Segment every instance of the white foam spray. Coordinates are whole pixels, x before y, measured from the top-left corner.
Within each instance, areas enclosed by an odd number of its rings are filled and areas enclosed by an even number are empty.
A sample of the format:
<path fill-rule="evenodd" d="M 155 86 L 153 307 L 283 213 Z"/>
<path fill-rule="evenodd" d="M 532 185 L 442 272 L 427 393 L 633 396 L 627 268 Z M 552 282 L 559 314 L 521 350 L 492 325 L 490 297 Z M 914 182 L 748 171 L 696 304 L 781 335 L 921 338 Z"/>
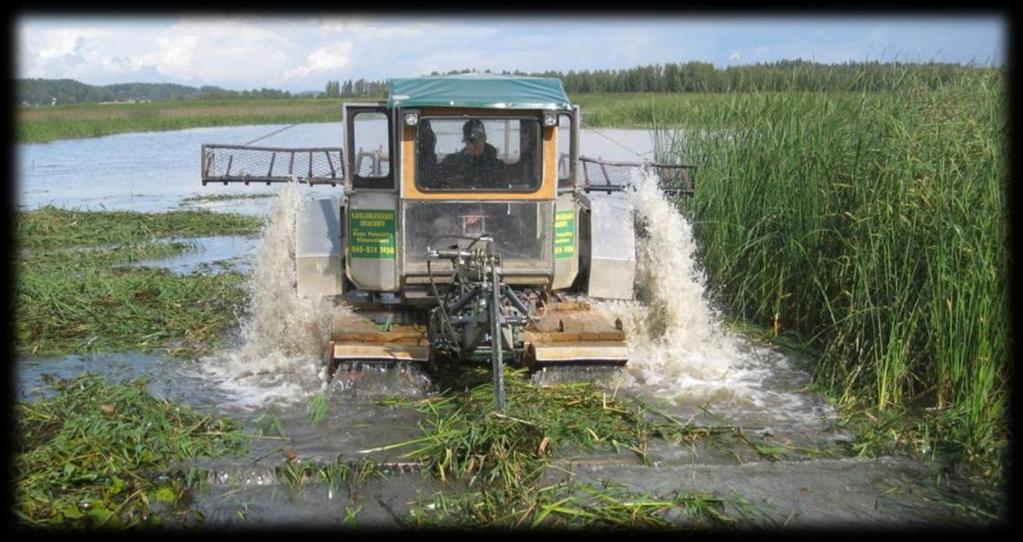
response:
<path fill-rule="evenodd" d="M 779 406 L 778 398 L 785 395 L 784 402 L 799 401 L 799 396 L 771 392 L 764 389 L 763 382 L 784 360 L 776 356 L 766 356 L 766 351 L 755 348 L 722 327 L 720 316 L 712 308 L 706 296 L 705 277 L 698 263 L 691 225 L 664 196 L 654 176 L 637 173 L 633 179 L 633 190 L 628 195 L 637 214 L 637 266 L 635 284 L 637 300 L 630 302 L 606 302 L 601 305 L 623 321 L 631 354 L 626 375 L 627 383 L 649 390 L 680 403 L 695 404 L 724 401 L 734 406 L 736 402 L 752 408 L 769 404 Z"/>
<path fill-rule="evenodd" d="M 241 326 L 241 343 L 236 349 L 216 354 L 200 360 L 199 371 L 217 380 L 219 386 L 229 392 L 240 406 L 253 407 L 272 402 L 282 404 L 305 400 L 322 388 L 325 382 L 322 363 L 331 320 L 336 309 L 330 301 L 299 297 L 297 292 L 295 255 L 296 219 L 300 210 L 304 193 L 302 187 L 289 182 L 281 188 L 274 200 L 255 253 L 255 261 L 249 283 L 250 304 Z"/>
<path fill-rule="evenodd" d="M 633 181 L 634 191 L 628 195 L 644 228 L 637 240 L 636 302 L 605 302 L 600 305 L 624 322 L 631 356 L 622 384 L 636 386 L 681 404 L 704 404 L 709 402 L 733 412 L 769 411 L 782 415 L 816 415 L 807 411 L 803 395 L 765 386 L 765 379 L 781 376 L 780 381 L 794 377 L 785 358 L 726 332 L 706 298 L 705 278 L 696 260 L 696 247 L 690 224 L 662 194 L 655 177 L 638 175 Z M 200 360 L 199 370 L 232 396 L 239 407 L 247 408 L 304 401 L 326 387 L 322 359 L 332 317 L 344 307 L 334 307 L 332 302 L 301 298 L 296 294 L 295 223 L 304 194 L 300 186 L 288 184 L 281 189 L 273 205 L 256 252 L 249 288 L 251 297 L 249 309 L 242 325 L 239 347 Z"/>

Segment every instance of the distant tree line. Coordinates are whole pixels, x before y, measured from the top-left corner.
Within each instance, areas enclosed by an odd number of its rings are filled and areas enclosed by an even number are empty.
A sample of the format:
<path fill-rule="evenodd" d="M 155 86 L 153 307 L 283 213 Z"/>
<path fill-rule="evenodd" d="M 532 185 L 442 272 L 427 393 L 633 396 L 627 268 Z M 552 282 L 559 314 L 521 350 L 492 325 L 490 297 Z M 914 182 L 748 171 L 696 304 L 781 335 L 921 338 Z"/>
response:
<path fill-rule="evenodd" d="M 266 88 L 238 91 L 227 90 L 216 87 L 202 86 L 196 98 L 205 99 L 233 99 L 237 98 L 246 99 L 275 99 L 292 98 L 293 94 L 288 91 L 284 91 Z"/>
<path fill-rule="evenodd" d="M 18 79 L 16 83 L 18 104 L 41 105 L 54 105 L 113 102 L 130 102 L 161 101 L 183 99 L 222 99 L 251 98 L 268 99 L 293 97 L 290 92 L 264 88 L 256 90 L 234 91 L 212 86 L 204 86 L 197 88 L 183 85 L 159 83 L 130 83 L 101 86 L 85 84 L 71 79 Z"/>
<path fill-rule="evenodd" d="M 785 60 L 777 62 L 719 68 L 707 62 L 666 63 L 614 70 L 554 71 L 535 72 L 501 71 L 505 75 L 557 77 L 562 80 L 567 94 L 603 92 L 707 92 L 711 93 L 761 91 L 882 91 L 896 88 L 901 82 L 901 76 L 912 73 L 914 81 L 921 81 L 933 88 L 946 83 L 965 71 L 991 69 L 977 66 L 947 63 L 906 63 L 852 62 L 841 64 L 826 64 L 800 60 Z M 102 86 L 89 85 L 69 79 L 17 79 L 18 103 L 37 105 L 187 99 L 273 99 L 309 95 L 334 99 L 382 97 L 387 93 L 387 82 L 361 79 L 329 80 L 323 92 L 305 92 L 294 95 L 290 92 L 264 88 L 256 90 L 234 91 L 211 86 L 197 88 L 174 84 L 131 83 Z M 497 72 L 463 69 L 450 71 L 443 75 Z M 442 75 L 435 71 L 430 76 Z"/>
<path fill-rule="evenodd" d="M 891 90 L 901 84 L 901 76 L 908 71 L 921 76 L 919 80 L 934 88 L 949 82 L 964 71 L 979 68 L 959 64 L 943 63 L 910 64 L 898 63 L 862 62 L 838 64 L 824 64 L 801 60 L 784 60 L 778 62 L 728 67 L 720 69 L 709 63 L 697 62 L 658 64 L 619 70 L 573 71 L 566 73 L 552 71 L 530 74 L 534 75 L 561 78 L 567 93 L 614 92 L 706 92 L 710 93 L 764 91 L 878 91 Z"/>
<path fill-rule="evenodd" d="M 711 63 L 694 61 L 685 63 L 656 64 L 616 70 L 550 71 L 539 72 L 474 70 L 470 69 L 453 70 L 442 74 L 434 70 L 430 76 L 469 74 L 474 73 L 552 77 L 561 79 L 567 93 L 690 92 L 720 93 L 725 92 L 774 91 L 881 91 L 895 89 L 901 82 L 900 77 L 913 71 L 914 81 L 921 81 L 933 88 L 943 85 L 965 71 L 992 69 L 953 63 L 909 63 L 853 62 L 838 64 L 825 64 L 802 60 L 784 60 L 776 62 L 718 68 Z M 386 82 L 367 82 L 360 79 L 354 87 L 349 80 L 334 97 L 360 97 L 386 93 Z"/>
<path fill-rule="evenodd" d="M 387 92 L 387 85 L 386 81 L 369 81 L 360 78 L 354 81 L 349 79 L 342 83 L 339 80 L 327 81 L 325 92 L 320 94 L 319 97 L 324 98 L 347 98 L 354 97 L 385 96 Z"/>

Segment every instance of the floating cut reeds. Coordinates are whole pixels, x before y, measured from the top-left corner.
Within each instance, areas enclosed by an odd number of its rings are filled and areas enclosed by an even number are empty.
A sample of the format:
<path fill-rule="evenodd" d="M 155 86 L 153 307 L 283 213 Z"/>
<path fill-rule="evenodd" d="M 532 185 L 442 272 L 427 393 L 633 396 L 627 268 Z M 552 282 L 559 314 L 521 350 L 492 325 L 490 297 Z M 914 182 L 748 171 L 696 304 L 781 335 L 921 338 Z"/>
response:
<path fill-rule="evenodd" d="M 589 527 L 632 528 L 730 527 L 737 522 L 723 512 L 723 499 L 701 494 L 676 493 L 668 497 L 657 497 L 628 490 L 621 485 L 581 483 L 560 483 L 536 489 L 509 494 L 500 490 L 486 489 L 478 492 L 454 496 L 439 494 L 420 501 L 410 510 L 408 522 L 409 526 L 533 528 L 570 528 Z"/>
<path fill-rule="evenodd" d="M 148 513 L 159 503 L 169 506 L 183 500 L 188 485 L 168 472 L 170 461 L 246 453 L 248 440 L 239 423 L 232 420 L 204 415 L 152 396 L 146 391 L 144 379 L 114 385 L 95 375 L 87 375 L 50 384 L 56 393 L 52 398 L 17 405 L 17 438 L 15 442 L 16 496 L 15 512 L 26 525 L 56 527 L 125 527 L 157 521 Z"/>
<path fill-rule="evenodd" d="M 168 242 L 165 238 L 221 234 L 254 233 L 262 223 L 254 217 L 198 211 L 174 211 L 166 213 L 90 212 L 47 207 L 17 213 L 16 229 L 18 246 L 16 295 L 17 345 L 19 354 L 37 355 L 131 350 L 148 351 L 163 349 L 179 355 L 196 355 L 214 347 L 237 322 L 237 311 L 244 301 L 243 275 L 236 272 L 182 276 L 158 269 L 115 267 L 142 259 L 173 255 L 189 248 L 187 242 Z"/>
<path fill-rule="evenodd" d="M 663 516 L 670 510 L 691 516 L 689 520 L 728 522 L 720 510 L 720 500 L 708 496 L 681 494 L 665 499 L 631 493 L 617 487 L 599 491 L 594 486 L 563 484 L 541 488 L 535 487 L 549 466 L 551 458 L 570 451 L 603 450 L 630 451 L 646 460 L 646 446 L 650 439 L 694 440 L 712 435 L 715 431 L 669 419 L 669 423 L 657 423 L 647 413 L 663 416 L 638 404 L 627 406 L 616 398 L 616 391 L 593 381 L 543 386 L 530 384 L 522 371 L 507 370 L 505 376 L 506 410 L 502 413 L 494 408 L 493 384 L 488 382 L 461 393 L 450 393 L 418 400 L 399 399 L 386 402 L 396 406 L 413 407 L 428 416 L 422 424 L 423 437 L 362 451 L 367 454 L 388 450 L 409 449 L 401 458 L 420 461 L 425 470 L 440 480 L 459 479 L 480 490 L 456 497 L 438 495 L 412 510 L 412 524 L 449 525 L 539 526 L 593 524 L 644 526 L 669 524 Z"/>

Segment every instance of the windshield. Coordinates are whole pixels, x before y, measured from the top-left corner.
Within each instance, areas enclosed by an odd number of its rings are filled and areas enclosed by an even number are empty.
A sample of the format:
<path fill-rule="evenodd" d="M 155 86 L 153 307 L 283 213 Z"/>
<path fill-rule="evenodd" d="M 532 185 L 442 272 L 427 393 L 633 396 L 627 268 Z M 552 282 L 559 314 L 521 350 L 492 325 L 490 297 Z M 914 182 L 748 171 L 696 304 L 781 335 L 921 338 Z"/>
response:
<path fill-rule="evenodd" d="M 416 134 L 416 184 L 422 191 L 454 191 L 531 192 L 539 189 L 541 178 L 541 160 L 540 121 L 534 118 L 428 118 L 420 120 Z"/>
<path fill-rule="evenodd" d="M 511 201 L 507 202 L 473 201 L 408 201 L 404 204 L 403 233 L 405 272 L 424 273 L 427 248 L 449 248 L 455 246 L 465 249 L 473 239 L 486 235 L 493 237 L 496 247 L 502 258 L 502 272 L 517 272 L 547 273 L 551 269 L 553 254 L 553 201 Z"/>

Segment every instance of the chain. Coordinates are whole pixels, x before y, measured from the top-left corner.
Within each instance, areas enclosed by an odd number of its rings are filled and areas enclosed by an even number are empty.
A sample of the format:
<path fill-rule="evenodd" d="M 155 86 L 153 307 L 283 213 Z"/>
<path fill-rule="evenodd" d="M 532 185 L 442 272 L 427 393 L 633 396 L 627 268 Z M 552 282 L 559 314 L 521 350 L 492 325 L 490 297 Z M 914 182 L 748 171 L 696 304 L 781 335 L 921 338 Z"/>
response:
<path fill-rule="evenodd" d="M 247 146 L 280 133 L 297 125 L 297 124 L 292 124 L 279 129 L 257 138 L 251 141 L 244 143 L 243 146 Z"/>
<path fill-rule="evenodd" d="M 584 124 L 583 122 L 580 122 L 580 129 L 588 130 L 594 133 L 625 150 L 639 157 L 641 161 L 649 161 L 644 155 L 606 135 L 595 128 Z"/>

